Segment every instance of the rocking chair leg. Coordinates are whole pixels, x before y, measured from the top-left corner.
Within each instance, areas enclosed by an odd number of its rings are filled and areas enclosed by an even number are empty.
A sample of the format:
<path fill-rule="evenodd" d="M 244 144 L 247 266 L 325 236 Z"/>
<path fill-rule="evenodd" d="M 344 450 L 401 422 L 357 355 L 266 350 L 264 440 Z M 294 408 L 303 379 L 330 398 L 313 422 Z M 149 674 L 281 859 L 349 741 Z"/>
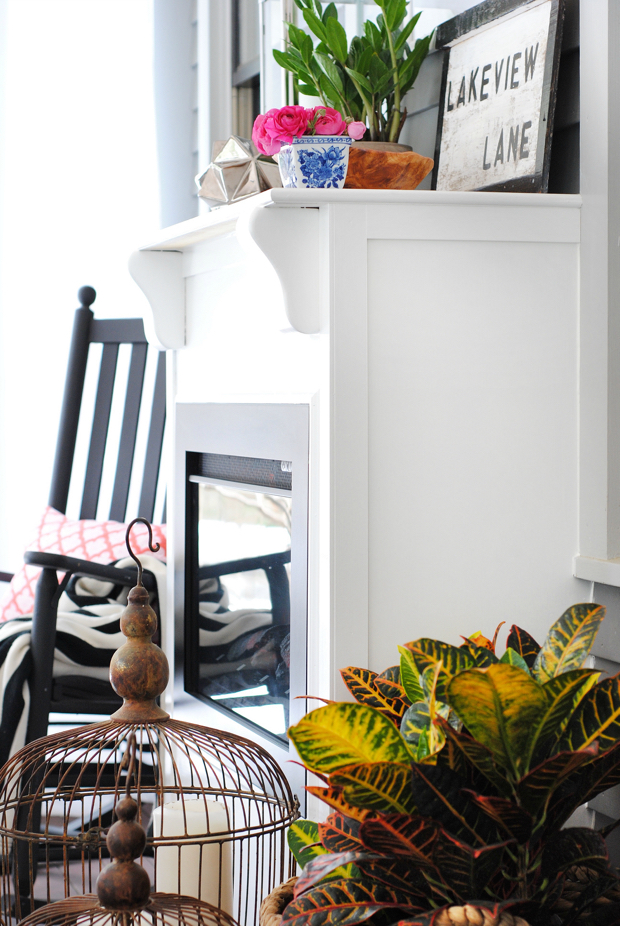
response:
<path fill-rule="evenodd" d="M 30 681 L 30 707 L 27 734 L 27 743 L 47 735 L 53 676 L 53 661 L 49 657 L 55 646 L 56 631 L 58 580 L 54 569 L 44 568 L 37 583 L 31 635 L 32 671 Z M 33 892 L 38 870 L 38 843 L 16 840 L 13 849 L 13 867 L 16 901 L 16 915 L 26 916 L 34 907 Z M 29 807 L 26 802 L 21 811 L 24 819 L 16 821 L 17 829 L 36 832 L 40 829 L 41 813 L 41 802 L 37 798 L 42 772 L 37 780 L 21 781 L 22 793 L 33 794 L 34 804 Z"/>

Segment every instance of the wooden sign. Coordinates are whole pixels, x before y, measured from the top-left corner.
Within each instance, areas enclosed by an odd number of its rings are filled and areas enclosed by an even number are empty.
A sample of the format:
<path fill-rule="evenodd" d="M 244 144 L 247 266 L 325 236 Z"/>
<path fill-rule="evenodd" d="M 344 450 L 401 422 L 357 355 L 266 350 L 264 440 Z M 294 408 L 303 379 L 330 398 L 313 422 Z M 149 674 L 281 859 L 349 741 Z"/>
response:
<path fill-rule="evenodd" d="M 487 0 L 437 28 L 436 47 L 449 47 L 443 78 L 433 185 L 437 190 L 486 190 L 547 192 L 552 128 L 561 40 L 562 0 Z"/>

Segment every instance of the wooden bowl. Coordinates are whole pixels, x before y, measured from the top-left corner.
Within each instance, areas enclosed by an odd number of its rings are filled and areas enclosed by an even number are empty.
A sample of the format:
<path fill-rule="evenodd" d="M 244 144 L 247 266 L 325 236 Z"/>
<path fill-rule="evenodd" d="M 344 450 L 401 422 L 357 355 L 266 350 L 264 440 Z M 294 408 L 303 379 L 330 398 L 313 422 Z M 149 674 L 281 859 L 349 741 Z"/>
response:
<path fill-rule="evenodd" d="M 434 161 L 413 151 L 375 150 L 354 143 L 350 149 L 348 170 L 344 187 L 348 189 L 391 189 L 414 190 L 433 168 Z"/>

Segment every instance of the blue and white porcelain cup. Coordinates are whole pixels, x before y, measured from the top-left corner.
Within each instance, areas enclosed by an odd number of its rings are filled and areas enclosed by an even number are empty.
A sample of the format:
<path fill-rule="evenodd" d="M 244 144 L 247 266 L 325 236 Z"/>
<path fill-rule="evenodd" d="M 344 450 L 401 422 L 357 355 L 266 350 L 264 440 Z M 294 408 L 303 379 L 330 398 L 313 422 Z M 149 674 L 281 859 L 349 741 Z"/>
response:
<path fill-rule="evenodd" d="M 294 138 L 292 144 L 283 145 L 280 151 L 278 161 L 282 183 L 285 188 L 307 189 L 312 188 L 339 189 L 344 186 L 348 167 L 349 149 L 353 139 L 347 135 L 337 136 L 327 136 L 317 135 Z"/>

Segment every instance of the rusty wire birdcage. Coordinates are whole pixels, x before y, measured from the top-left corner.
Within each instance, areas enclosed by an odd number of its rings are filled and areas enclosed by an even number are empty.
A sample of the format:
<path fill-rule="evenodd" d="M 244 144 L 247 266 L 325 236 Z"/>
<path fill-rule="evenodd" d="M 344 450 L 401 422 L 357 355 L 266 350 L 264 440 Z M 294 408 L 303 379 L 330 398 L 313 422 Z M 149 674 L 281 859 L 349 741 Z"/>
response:
<path fill-rule="evenodd" d="M 134 861 L 143 853 L 146 843 L 145 829 L 137 822 L 138 804 L 130 795 L 130 785 L 136 757 L 136 737 L 131 733 L 128 742 L 130 759 L 126 782 L 126 795 L 116 805 L 117 822 L 110 828 L 106 837 L 106 843 L 112 862 L 101 872 L 96 885 L 97 893 L 73 896 L 47 905 L 35 911 L 22 921 L 27 926 L 76 926 L 80 924 L 95 926 L 153 926 L 154 922 L 166 926 L 236 926 L 235 921 L 224 911 L 199 899 L 164 893 L 152 893 L 150 879 L 145 869 Z"/>
<path fill-rule="evenodd" d="M 113 819 L 113 810 L 127 782 L 124 761 L 129 736 L 135 734 L 137 747 L 135 791 L 139 808 L 138 819 L 148 834 L 143 864 L 152 871 L 155 891 L 196 896 L 226 911 L 243 926 L 254 926 L 261 899 L 293 873 L 293 861 L 286 843 L 287 826 L 298 816 L 297 802 L 279 765 L 264 749 L 244 737 L 171 719 L 155 702 L 166 685 L 168 674 L 166 655 L 150 641 L 158 623 L 141 582 L 141 565 L 137 585 L 131 592 L 120 626 L 128 641 L 115 653 L 110 668 L 111 682 L 125 703 L 109 720 L 47 736 L 24 747 L 0 770 L 0 916 L 4 925 L 28 915 L 40 904 L 91 892 L 107 855 L 105 834 Z"/>

